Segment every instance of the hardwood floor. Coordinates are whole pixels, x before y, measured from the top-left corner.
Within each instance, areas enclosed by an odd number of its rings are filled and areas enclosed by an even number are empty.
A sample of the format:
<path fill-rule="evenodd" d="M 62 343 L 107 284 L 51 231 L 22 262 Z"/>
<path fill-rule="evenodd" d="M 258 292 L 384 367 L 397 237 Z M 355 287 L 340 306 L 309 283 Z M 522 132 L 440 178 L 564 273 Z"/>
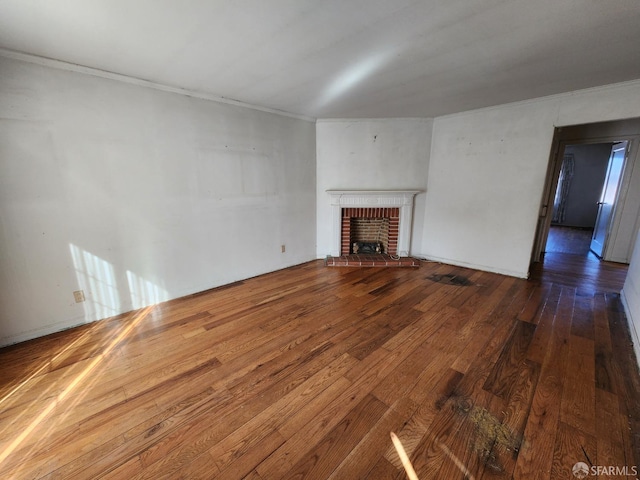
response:
<path fill-rule="evenodd" d="M 542 270 L 529 281 L 432 263 L 416 268 L 328 268 L 320 260 L 0 350 L 0 478 L 158 479 L 162 478 L 279 479 L 406 479 L 389 434 L 395 431 L 408 453 L 420 479 L 568 479 L 576 462 L 602 466 L 640 466 L 640 380 L 618 294 L 594 281 L 556 282 Z"/>
<path fill-rule="evenodd" d="M 566 253 L 584 255 L 589 255 L 591 240 L 593 233 L 593 229 L 576 228 L 552 225 L 550 228 L 545 250 L 546 252 L 559 253 Z"/>
<path fill-rule="evenodd" d="M 575 287 L 580 292 L 586 294 L 593 294 L 597 292 L 608 292 L 617 293 L 621 291 L 627 274 L 628 265 L 619 263 L 602 261 L 592 254 L 582 255 L 546 252 L 542 263 L 534 264 L 531 269 L 531 278 L 536 281 L 546 283 L 554 283 L 559 285 Z"/>

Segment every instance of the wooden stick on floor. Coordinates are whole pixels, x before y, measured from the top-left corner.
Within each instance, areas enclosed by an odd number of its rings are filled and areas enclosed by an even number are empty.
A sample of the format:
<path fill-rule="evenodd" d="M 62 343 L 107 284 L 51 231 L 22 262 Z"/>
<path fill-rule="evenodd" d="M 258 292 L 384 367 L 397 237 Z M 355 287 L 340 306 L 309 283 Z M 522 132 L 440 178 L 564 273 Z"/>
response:
<path fill-rule="evenodd" d="M 401 461 L 408 476 L 410 480 L 419 480 L 417 475 L 397 435 L 393 431 L 390 434 L 393 444 L 397 451 Z"/>

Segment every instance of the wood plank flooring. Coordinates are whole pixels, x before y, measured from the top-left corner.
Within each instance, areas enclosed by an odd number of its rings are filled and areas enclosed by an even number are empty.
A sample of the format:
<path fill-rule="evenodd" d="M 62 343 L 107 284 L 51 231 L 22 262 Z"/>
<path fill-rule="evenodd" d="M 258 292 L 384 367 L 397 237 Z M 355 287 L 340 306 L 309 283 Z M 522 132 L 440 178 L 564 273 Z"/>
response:
<path fill-rule="evenodd" d="M 575 287 L 580 293 L 589 293 L 602 292 L 619 293 L 622 289 L 626 277 L 628 266 L 620 263 L 600 261 L 593 253 L 584 255 L 560 253 L 556 252 L 546 252 L 543 257 L 543 262 L 533 264 L 531 270 L 531 278 L 539 282 L 548 283 L 554 283 L 559 285 Z"/>
<path fill-rule="evenodd" d="M 0 350 L 0 478 L 159 479 L 402 479 L 406 477 L 388 433 L 397 433 L 421 479 L 569 479 L 574 463 L 623 467 L 640 466 L 640 380 L 615 284 L 616 278 L 566 282 L 541 270 L 529 281 L 433 263 L 414 269 L 335 269 L 316 261 Z"/>
<path fill-rule="evenodd" d="M 589 254 L 590 250 L 591 239 L 593 234 L 593 229 L 578 228 L 555 225 L 552 225 L 550 228 L 545 248 L 545 252 L 578 254 L 583 255 Z"/>

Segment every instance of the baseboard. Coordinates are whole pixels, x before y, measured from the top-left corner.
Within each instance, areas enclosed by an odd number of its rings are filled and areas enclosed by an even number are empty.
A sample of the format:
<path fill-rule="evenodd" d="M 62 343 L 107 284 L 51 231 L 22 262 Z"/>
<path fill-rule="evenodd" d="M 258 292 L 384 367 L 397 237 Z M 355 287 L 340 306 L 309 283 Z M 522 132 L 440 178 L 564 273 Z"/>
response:
<path fill-rule="evenodd" d="M 84 321 L 84 319 L 79 319 L 74 319 L 53 324 L 40 328 L 32 330 L 15 335 L 11 335 L 0 338 L 0 348 L 31 340 L 48 335 L 66 330 L 86 324 L 91 322 Z"/>
<path fill-rule="evenodd" d="M 430 255 L 418 254 L 414 254 L 413 257 L 433 262 L 441 263 L 449 265 L 458 266 L 475 270 L 484 271 L 518 278 L 527 279 L 529 275 L 528 272 L 514 271 L 513 270 L 496 268 L 489 266 L 476 264 Z"/>
<path fill-rule="evenodd" d="M 633 348 L 638 366 L 640 369 L 640 335 L 636 327 L 636 323 L 631 312 L 625 293 L 624 288 L 621 292 L 621 299 L 629 328 L 631 335 L 633 344 Z"/>
<path fill-rule="evenodd" d="M 145 306 L 132 310 L 130 305 L 124 311 L 117 313 L 109 317 L 88 320 L 83 317 L 66 320 L 17 334 L 0 337 L 0 348 L 31 340 L 87 324 L 126 314 L 147 307 Z M 243 276 L 240 278 L 223 279 L 223 282 L 212 285 L 204 285 L 179 291 L 173 297 L 157 304 L 169 302 L 188 296 L 200 293 L 237 282 L 260 276 L 304 264 L 315 260 L 306 256 L 300 256 L 294 257 L 286 264 L 279 266 L 273 270 L 259 271 L 249 276 Z"/>

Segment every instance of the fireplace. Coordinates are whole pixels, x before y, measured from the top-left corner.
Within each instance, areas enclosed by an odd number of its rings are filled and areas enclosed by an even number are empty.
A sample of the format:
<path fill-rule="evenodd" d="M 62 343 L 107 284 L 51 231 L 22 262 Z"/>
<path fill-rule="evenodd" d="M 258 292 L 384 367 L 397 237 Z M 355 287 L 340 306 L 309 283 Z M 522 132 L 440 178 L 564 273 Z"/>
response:
<path fill-rule="evenodd" d="M 381 243 L 382 253 L 395 256 L 409 257 L 413 209 L 413 199 L 419 190 L 327 190 L 330 196 L 333 213 L 333 235 L 331 256 L 337 257 L 343 255 L 353 254 L 353 243 Z"/>

